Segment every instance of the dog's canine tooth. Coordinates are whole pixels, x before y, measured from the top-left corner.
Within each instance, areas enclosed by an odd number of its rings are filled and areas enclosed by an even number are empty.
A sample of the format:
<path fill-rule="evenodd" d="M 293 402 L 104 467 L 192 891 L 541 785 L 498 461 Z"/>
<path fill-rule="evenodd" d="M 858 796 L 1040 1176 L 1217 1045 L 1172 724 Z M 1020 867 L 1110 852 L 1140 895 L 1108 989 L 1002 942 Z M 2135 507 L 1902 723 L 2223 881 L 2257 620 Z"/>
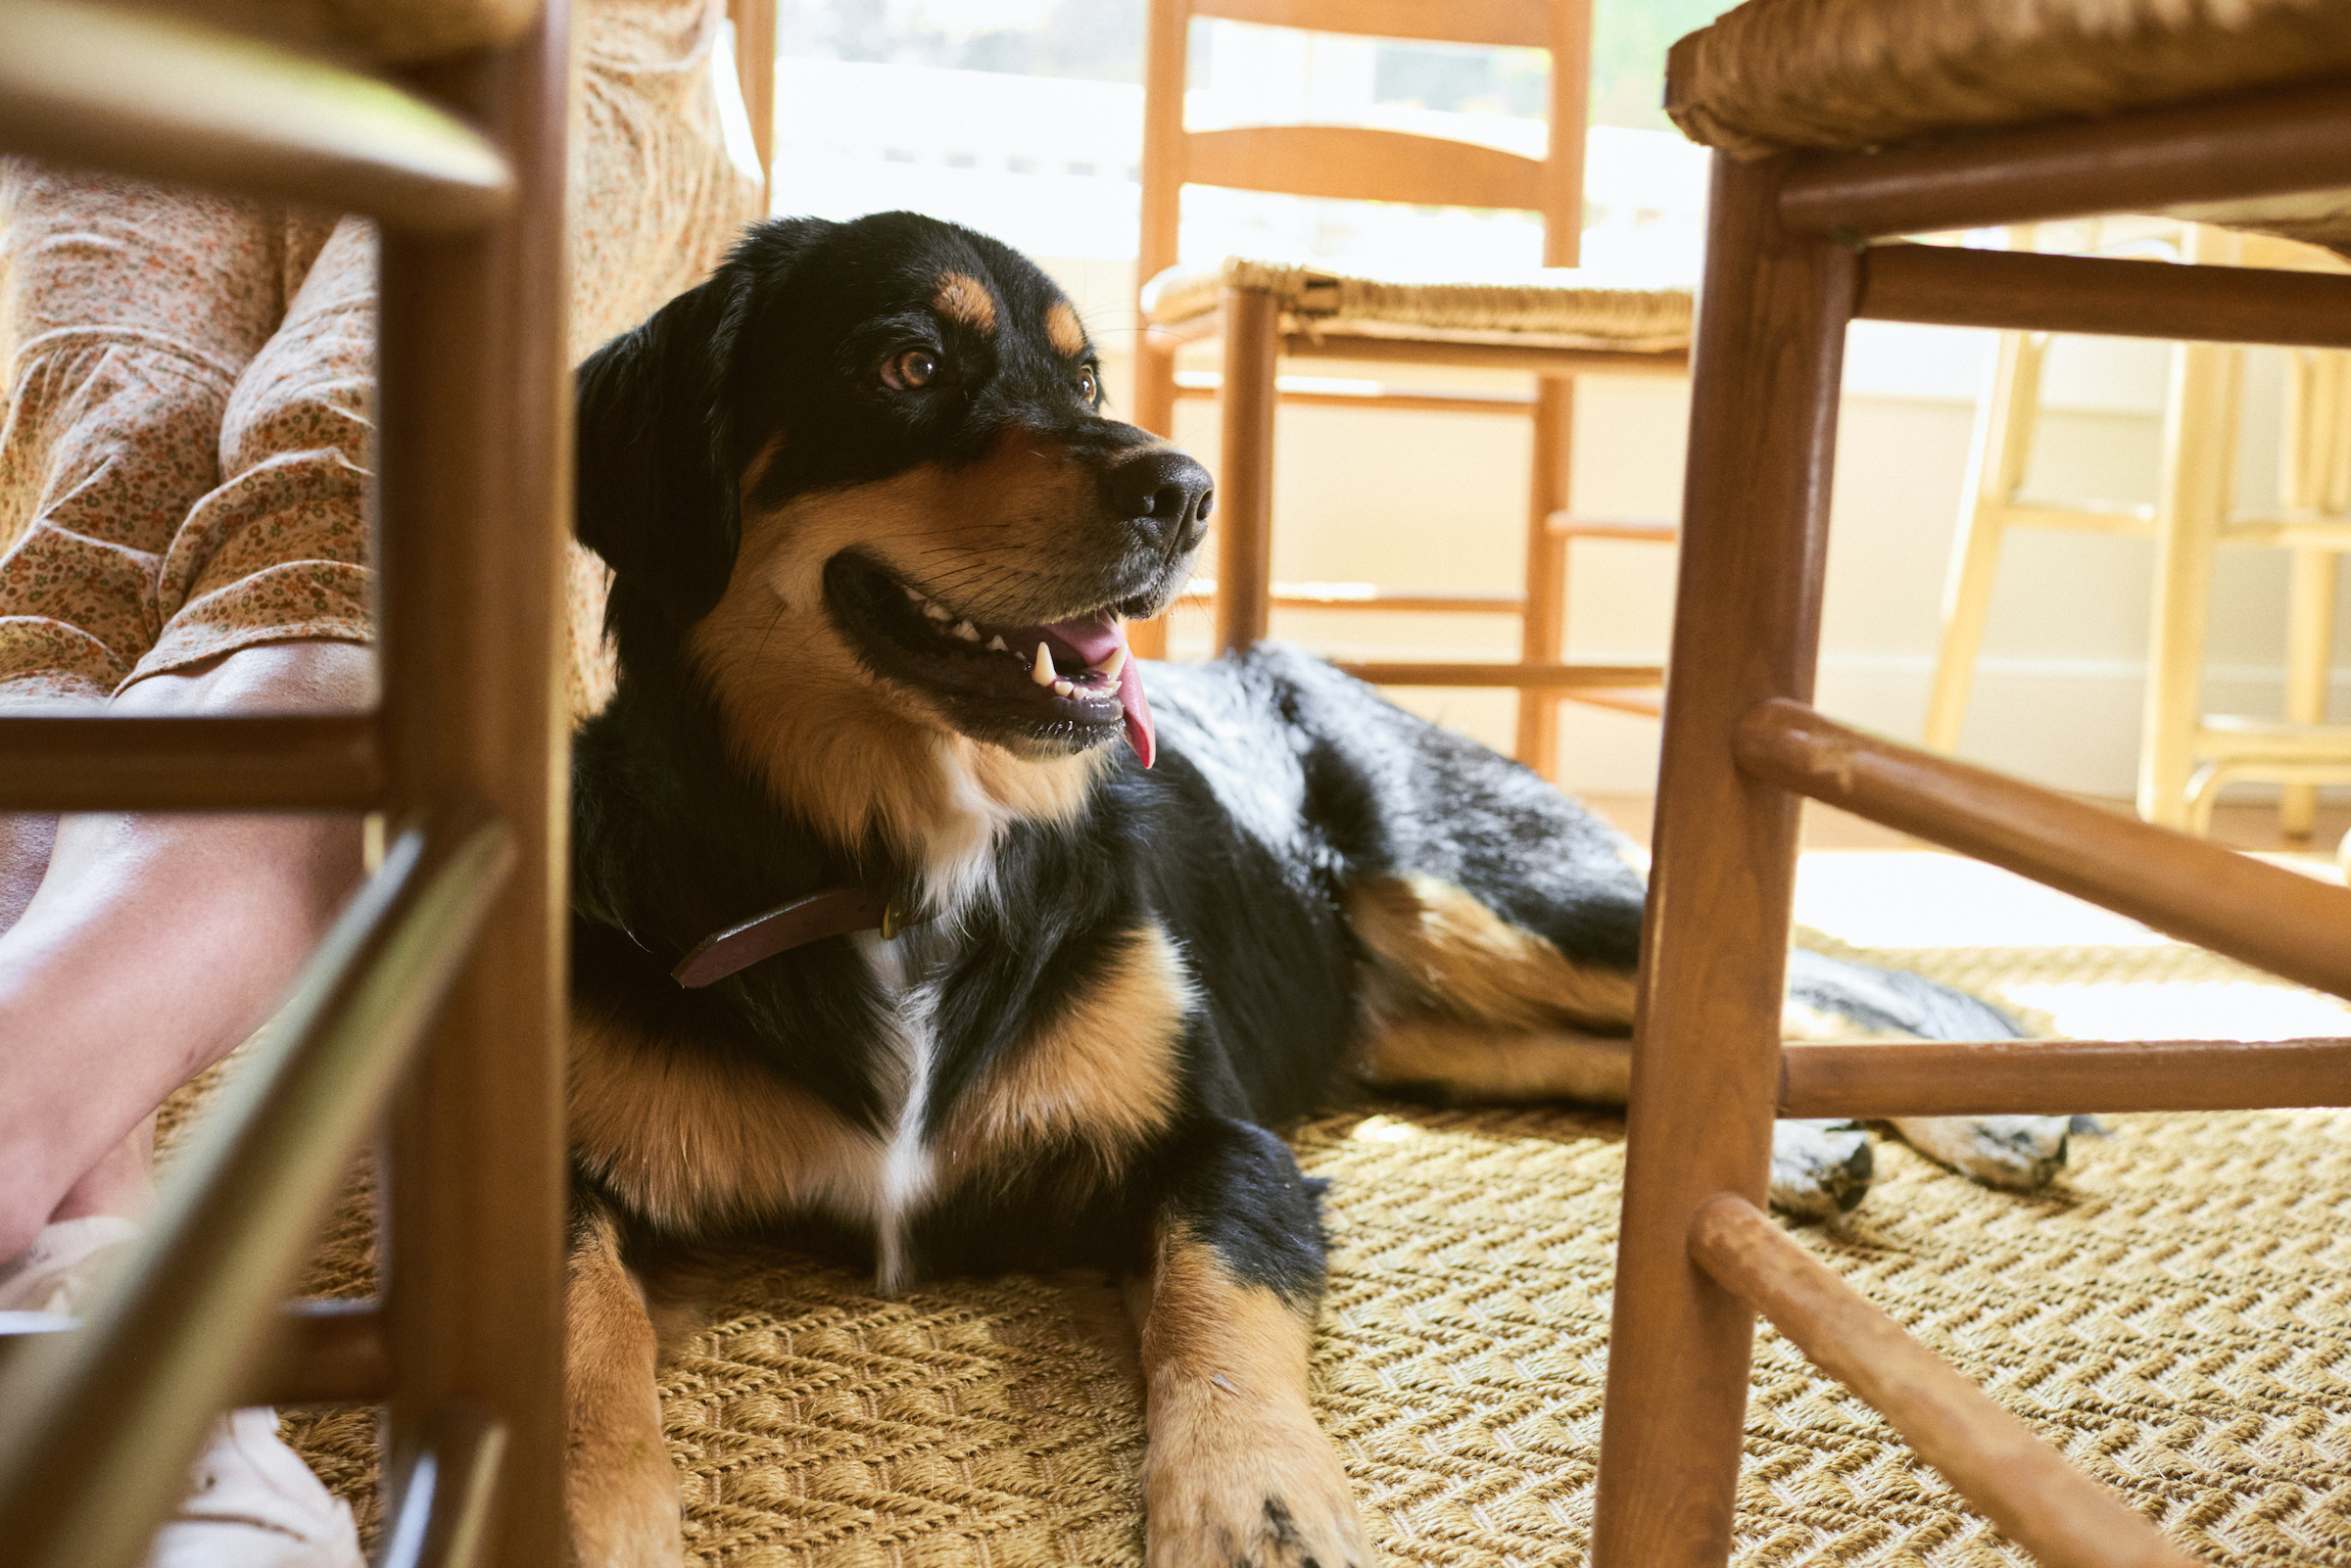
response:
<path fill-rule="evenodd" d="M 1052 684 L 1052 689 L 1058 694 L 1065 696 L 1073 695 L 1076 689 L 1073 683 L 1065 679 L 1057 679 Z"/>
<path fill-rule="evenodd" d="M 928 602 L 927 597 L 919 591 L 914 589 L 910 586 L 902 585 L 902 591 L 910 600 L 918 604 Z"/>
<path fill-rule="evenodd" d="M 925 616 L 936 622 L 944 623 L 953 620 L 951 612 L 935 602 L 926 600 L 921 608 Z"/>
<path fill-rule="evenodd" d="M 1051 687 L 1057 678 L 1048 646 L 1041 641 L 1037 647 L 1031 677 L 1039 687 Z"/>
<path fill-rule="evenodd" d="M 1128 650 L 1124 643 L 1116 646 L 1097 664 L 1091 667 L 1093 671 L 1102 674 L 1115 680 L 1120 674 L 1128 655 Z"/>
<path fill-rule="evenodd" d="M 972 622 L 966 620 L 957 623 L 952 629 L 953 635 L 966 641 L 976 642 L 980 641 L 980 634 Z"/>
<path fill-rule="evenodd" d="M 985 645 L 989 651 L 1006 652 L 1011 651 L 1000 635 L 996 636 L 991 636 Z"/>

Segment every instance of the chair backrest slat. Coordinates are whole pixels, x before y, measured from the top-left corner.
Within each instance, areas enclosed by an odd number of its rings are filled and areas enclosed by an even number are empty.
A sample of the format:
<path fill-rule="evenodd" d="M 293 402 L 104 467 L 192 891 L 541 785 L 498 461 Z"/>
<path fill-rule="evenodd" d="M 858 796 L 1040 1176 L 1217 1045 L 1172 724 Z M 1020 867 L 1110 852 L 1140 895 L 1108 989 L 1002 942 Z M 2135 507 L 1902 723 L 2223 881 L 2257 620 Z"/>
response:
<path fill-rule="evenodd" d="M 1432 206 L 1538 210 L 1543 204 L 1542 162 L 1484 146 L 1395 131 L 1351 126 L 1276 125 L 1195 132 L 1185 137 L 1183 178 L 1187 182 L 1319 198 L 1384 201 Z"/>
<path fill-rule="evenodd" d="M 1553 10 L 1547 0 L 1192 0 L 1191 15 L 1331 33 L 1432 40 L 1490 46 L 1550 47 Z"/>

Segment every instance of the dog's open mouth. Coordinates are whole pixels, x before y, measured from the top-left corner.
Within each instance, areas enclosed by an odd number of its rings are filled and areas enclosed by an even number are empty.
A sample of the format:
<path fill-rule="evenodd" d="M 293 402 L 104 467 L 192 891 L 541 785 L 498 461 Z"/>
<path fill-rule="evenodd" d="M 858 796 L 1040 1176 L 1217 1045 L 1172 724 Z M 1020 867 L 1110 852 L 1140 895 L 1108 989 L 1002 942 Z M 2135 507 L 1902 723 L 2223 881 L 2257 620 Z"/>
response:
<path fill-rule="evenodd" d="M 1121 731 L 1146 768 L 1154 759 L 1156 737 L 1139 672 L 1129 653 L 1124 623 L 1109 608 L 1048 622 L 1016 625 L 976 620 L 872 565 L 839 556 L 826 569 L 828 594 L 870 664 L 882 675 L 916 687 L 942 700 L 954 716 L 984 731 L 1017 733 L 1029 738 L 1083 749 Z"/>

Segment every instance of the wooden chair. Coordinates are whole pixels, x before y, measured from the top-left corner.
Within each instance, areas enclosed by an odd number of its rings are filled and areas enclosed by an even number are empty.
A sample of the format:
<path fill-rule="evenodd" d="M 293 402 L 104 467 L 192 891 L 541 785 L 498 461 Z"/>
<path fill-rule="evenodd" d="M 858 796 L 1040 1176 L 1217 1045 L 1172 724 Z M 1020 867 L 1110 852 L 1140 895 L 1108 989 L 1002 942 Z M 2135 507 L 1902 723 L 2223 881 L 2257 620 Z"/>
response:
<path fill-rule="evenodd" d="M 308 968 L 277 1029 L 186 1150 L 125 1276 L 81 1329 L 30 1337 L 0 1361 L 0 1538 L 15 1568 L 97 1568 L 135 1561 L 185 1487 L 187 1462 L 216 1412 L 233 1403 L 341 1401 L 387 1404 L 384 1563 L 554 1564 L 563 1556 L 561 953 L 564 725 L 558 670 L 559 554 L 568 527 L 562 179 L 568 52 L 562 4 L 478 6 L 464 52 L 408 65 L 399 82 L 151 16 L 61 0 L 15 0 L 0 9 L 0 149 L 372 215 L 383 230 L 379 381 L 381 707 L 367 715 L 189 718 L 19 717 L 0 720 L 0 810 L 254 810 L 391 813 L 391 847 Z M 349 1167 L 388 1107 L 379 1301 L 279 1305 Z"/>
<path fill-rule="evenodd" d="M 2315 197 L 2265 210 L 2265 199 L 2351 186 L 2351 9 L 2259 4 L 2230 10 L 2135 8 L 2130 30 L 2092 3 L 1999 8 L 1982 0 L 1753 0 L 1674 48 L 1667 100 L 1679 124 L 1717 148 L 1699 340 L 1678 600 L 1631 1091 L 1627 1161 L 1592 1558 L 1604 1568 L 1692 1568 L 1728 1558 L 1754 1311 L 1878 1409 L 1972 1503 L 2043 1563 L 2185 1564 L 2187 1557 L 1909 1338 L 1785 1235 L 1761 1211 L 1773 1117 L 2252 1108 L 2351 1104 L 2351 1041 L 1782 1042 L 1780 1024 L 1799 796 L 1809 796 L 2013 869 L 2283 976 L 2351 996 L 2351 892 L 1837 724 L 1810 707 L 1844 328 L 1854 317 L 2195 340 L 2351 346 L 2351 277 L 1883 243 L 1891 235 L 2193 205 L 2203 217 L 2325 228 L 2346 206 Z"/>
<path fill-rule="evenodd" d="M 2220 786 L 2239 778 L 2280 783 L 2280 827 L 2290 835 L 2307 836 L 2314 823 L 2316 783 L 2351 780 L 2351 727 L 2326 725 L 2338 555 L 2351 547 L 2351 433 L 2342 392 L 2347 356 L 2336 351 L 2298 350 L 2288 367 L 2279 508 L 2262 516 L 2241 514 L 2231 504 L 2238 463 L 2238 387 L 2243 350 L 2228 345 L 2175 345 L 2172 385 L 2180 413 L 2167 421 L 2160 503 L 2123 508 L 2032 501 L 2021 495 L 2037 418 L 2047 334 L 2003 333 L 1987 395 L 1979 406 L 1970 483 L 1961 503 L 1924 743 L 1934 751 L 1955 751 L 1964 721 L 2004 534 L 2014 526 L 2066 529 L 2155 539 L 2159 565 L 2152 606 L 2138 809 L 2145 820 L 2205 834 Z M 2202 712 L 2201 684 L 2213 556 L 2222 546 L 2284 547 L 2290 555 L 2283 722 Z M 2182 260 L 2340 271 L 2322 252 L 2271 237 L 2189 225 Z M 2030 250 L 2030 226 L 2011 237 Z"/>
<path fill-rule="evenodd" d="M 1181 188 L 1188 183 L 1318 197 L 1531 211 L 1543 217 L 1545 268 L 1573 269 L 1579 258 L 1589 61 L 1589 0 L 1152 0 L 1149 19 L 1139 276 L 1144 326 L 1136 354 L 1136 422 L 1168 435 L 1178 395 L 1217 396 L 1222 405 L 1223 440 L 1216 517 L 1216 641 L 1230 650 L 1265 638 L 1272 607 L 1511 613 L 1522 618 L 1521 659 L 1511 663 L 1385 663 L 1343 666 L 1365 679 L 1393 686 L 1513 687 L 1520 692 L 1517 756 L 1538 769 L 1551 769 L 1560 695 L 1620 693 L 1659 685 L 1660 667 L 1563 662 L 1567 547 L 1579 536 L 1672 541 L 1670 523 L 1578 518 L 1568 508 L 1574 373 L 1683 373 L 1690 330 L 1689 290 L 1611 287 L 1571 272 L 1545 272 L 1507 282 L 1408 283 L 1238 258 L 1202 272 L 1176 271 Z M 1274 407 L 1280 402 L 1532 414 L 1535 429 L 1523 595 L 1387 589 L 1359 584 L 1279 586 L 1271 581 Z M 1317 30 L 1551 50 L 1550 156 L 1539 161 L 1480 146 L 1383 129 L 1301 124 L 1188 131 L 1183 104 L 1192 19 L 1219 18 Z M 1391 391 L 1363 395 L 1280 389 L 1276 370 L 1285 357 L 1525 369 L 1537 377 L 1533 397 Z M 1178 348 L 1223 339 L 1223 377 L 1212 385 L 1178 386 L 1174 360 Z M 1165 654 L 1165 627 L 1137 630 L 1138 651 Z"/>

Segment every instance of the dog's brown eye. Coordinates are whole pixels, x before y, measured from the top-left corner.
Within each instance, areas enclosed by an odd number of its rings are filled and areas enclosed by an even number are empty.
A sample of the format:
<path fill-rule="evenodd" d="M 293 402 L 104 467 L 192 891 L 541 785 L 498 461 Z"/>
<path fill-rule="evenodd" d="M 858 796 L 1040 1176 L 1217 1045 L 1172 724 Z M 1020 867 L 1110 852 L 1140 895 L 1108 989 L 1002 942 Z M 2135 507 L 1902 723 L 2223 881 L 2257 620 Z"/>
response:
<path fill-rule="evenodd" d="M 1076 380 L 1076 389 L 1080 399 L 1090 404 L 1096 402 L 1099 392 L 1096 374 L 1092 368 L 1086 366 L 1079 371 Z"/>
<path fill-rule="evenodd" d="M 936 356 L 927 350 L 915 349 L 902 352 L 884 363 L 881 375 L 885 383 L 896 390 L 913 390 L 929 385 L 938 374 L 938 364 Z"/>

